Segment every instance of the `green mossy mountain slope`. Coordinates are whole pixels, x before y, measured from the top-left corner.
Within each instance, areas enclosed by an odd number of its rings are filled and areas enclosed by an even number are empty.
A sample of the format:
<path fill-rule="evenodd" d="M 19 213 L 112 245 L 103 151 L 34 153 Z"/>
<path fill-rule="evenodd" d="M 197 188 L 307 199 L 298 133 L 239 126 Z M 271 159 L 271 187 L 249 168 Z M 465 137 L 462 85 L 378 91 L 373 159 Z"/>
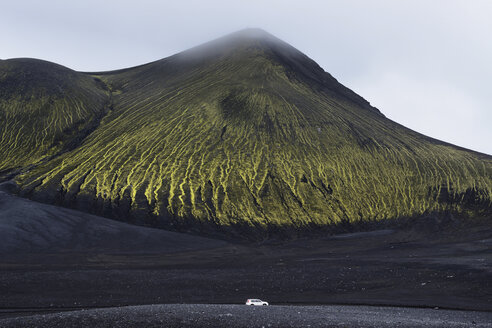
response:
<path fill-rule="evenodd" d="M 0 62 L 1 169 L 5 172 L 28 167 L 15 177 L 22 195 L 46 202 L 60 204 L 135 223 L 180 230 L 252 233 L 299 231 L 338 223 L 379 220 L 416 216 L 432 212 L 452 211 L 467 215 L 490 213 L 492 194 L 492 158 L 426 137 L 389 120 L 362 98 L 340 84 L 314 62 L 293 47 L 260 30 L 245 30 L 164 59 L 134 68 L 102 73 L 82 73 L 44 62 L 15 60 Z M 35 72 L 29 79 L 17 72 Z"/>
<path fill-rule="evenodd" d="M 59 65 L 43 61 L 31 59 L 0 60 L 0 171 L 16 169 L 39 163 L 65 151 L 76 147 L 81 140 L 99 125 L 98 120 L 108 108 L 108 99 L 107 92 L 100 87 L 101 82 L 95 81 L 92 77 L 81 74 Z"/>

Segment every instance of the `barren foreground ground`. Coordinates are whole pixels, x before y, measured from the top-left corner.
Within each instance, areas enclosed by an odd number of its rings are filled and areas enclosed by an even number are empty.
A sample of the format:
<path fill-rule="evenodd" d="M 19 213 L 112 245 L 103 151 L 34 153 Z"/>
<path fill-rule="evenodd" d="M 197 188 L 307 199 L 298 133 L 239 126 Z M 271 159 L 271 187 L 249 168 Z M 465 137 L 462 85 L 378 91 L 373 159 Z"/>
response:
<path fill-rule="evenodd" d="M 257 324 L 282 322 L 281 327 L 288 327 L 288 318 L 299 315 L 298 325 L 307 324 L 358 327 L 384 327 L 387 318 L 393 317 L 391 326 L 413 327 L 422 324 L 420 319 L 429 318 L 428 326 L 444 327 L 469 326 L 474 321 L 483 325 L 492 320 L 492 227 L 487 220 L 468 222 L 457 220 L 420 219 L 409 225 L 382 226 L 375 231 L 348 233 L 313 239 L 301 239 L 289 242 L 247 243 L 236 244 L 145 228 L 139 228 L 73 211 L 32 202 L 0 192 L 0 219 L 3 247 L 0 262 L 0 319 L 0 327 L 56 327 L 56 321 L 61 328 L 90 320 L 81 326 L 107 327 L 112 318 L 127 319 L 130 325 L 141 319 L 149 327 L 158 326 L 160 319 L 178 326 L 191 326 L 195 318 L 215 327 L 222 321 L 235 326 L 252 311 L 259 314 Z M 244 307 L 205 305 L 218 303 L 241 304 L 248 298 L 262 298 L 273 304 L 324 305 L 342 304 L 423 307 L 428 309 L 404 309 L 377 307 L 337 307 L 332 306 L 270 307 L 266 309 L 248 309 Z M 181 305 L 102 309 L 95 308 L 164 303 L 199 303 L 203 305 Z M 95 310 L 31 317 L 26 315 L 89 308 Z M 484 312 L 447 312 L 442 309 L 468 310 Z M 99 326 L 93 323 L 91 318 L 97 318 Z M 89 219 L 92 224 L 81 224 Z M 341 311 L 341 316 L 333 315 Z"/>
<path fill-rule="evenodd" d="M 399 308 L 356 306 L 287 306 L 249 307 L 242 305 L 168 304 L 99 309 L 83 311 L 78 311 L 0 320 L 0 327 L 30 327 L 47 328 L 62 327 L 66 328 L 77 327 L 138 327 L 215 327 L 327 327 L 375 327 L 379 328 L 390 327 L 441 327 L 445 328 L 464 327 L 491 327 L 492 321 L 492 313 L 408 308 Z"/>

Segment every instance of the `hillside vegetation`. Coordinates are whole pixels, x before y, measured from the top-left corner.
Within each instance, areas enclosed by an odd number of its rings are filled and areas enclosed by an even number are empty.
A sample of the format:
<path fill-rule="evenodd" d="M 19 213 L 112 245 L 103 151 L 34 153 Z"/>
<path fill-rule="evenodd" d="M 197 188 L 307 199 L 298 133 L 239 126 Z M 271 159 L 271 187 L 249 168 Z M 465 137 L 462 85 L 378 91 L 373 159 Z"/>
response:
<path fill-rule="evenodd" d="M 98 120 L 104 113 L 108 104 L 107 92 L 98 87 L 98 82 L 89 76 L 81 74 L 56 64 L 32 59 L 15 59 L 13 60 L 0 60 L 0 171 L 8 170 L 25 167 L 34 164 L 72 148 L 82 139 L 98 126 Z"/>
<path fill-rule="evenodd" d="M 124 70 L 98 73 L 79 73 L 54 64 L 32 60 L 0 60 L 0 168 L 4 173 L 21 172 L 14 177 L 22 195 L 46 202 L 60 204 L 130 222 L 172 229 L 230 233 L 299 231 L 334 224 L 418 216 L 426 213 L 450 211 L 470 216 L 491 213 L 492 195 L 492 157 L 456 147 L 421 135 L 389 120 L 362 98 L 340 84 L 314 62 L 297 50 L 263 31 L 247 30 L 152 63 Z"/>

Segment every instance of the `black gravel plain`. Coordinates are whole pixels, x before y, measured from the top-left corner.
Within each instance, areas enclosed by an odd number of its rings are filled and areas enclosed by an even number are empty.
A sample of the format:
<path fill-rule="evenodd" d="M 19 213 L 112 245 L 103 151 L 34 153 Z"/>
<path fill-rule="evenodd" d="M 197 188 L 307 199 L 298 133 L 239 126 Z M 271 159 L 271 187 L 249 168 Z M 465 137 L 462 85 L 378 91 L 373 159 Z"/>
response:
<path fill-rule="evenodd" d="M 391 226 L 383 226 L 371 231 L 356 231 L 316 238 L 243 243 L 228 242 L 128 225 L 70 210 L 28 201 L 0 193 L 0 327 L 263 327 L 322 327 L 488 327 L 492 310 L 492 229 L 490 218 L 472 221 L 427 217 Z M 247 298 L 260 298 L 276 305 L 264 309 L 220 304 L 243 304 Z"/>

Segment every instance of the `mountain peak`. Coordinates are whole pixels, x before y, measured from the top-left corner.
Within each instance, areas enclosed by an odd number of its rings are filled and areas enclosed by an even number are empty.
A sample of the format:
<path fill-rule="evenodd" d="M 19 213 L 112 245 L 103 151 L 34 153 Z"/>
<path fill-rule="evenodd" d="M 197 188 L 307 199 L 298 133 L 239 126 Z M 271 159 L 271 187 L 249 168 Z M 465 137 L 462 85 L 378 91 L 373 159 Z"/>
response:
<path fill-rule="evenodd" d="M 208 42 L 202 44 L 187 50 L 186 50 L 180 54 L 187 55 L 203 57 L 209 55 L 224 54 L 232 50 L 233 51 L 242 48 L 248 48 L 252 46 L 266 50 L 267 49 L 277 48 L 281 45 L 285 49 L 290 47 L 290 51 L 298 51 L 293 47 L 262 29 L 258 28 L 247 28 L 223 36 Z"/>
<path fill-rule="evenodd" d="M 256 39 L 265 39 L 274 37 L 273 35 L 264 30 L 260 28 L 246 28 L 241 30 L 228 34 L 228 36 L 233 37 L 245 38 Z"/>
<path fill-rule="evenodd" d="M 293 46 L 260 28 L 247 28 L 229 34 L 181 53 L 189 58 L 198 58 L 201 60 L 206 57 L 227 56 L 234 53 L 247 52 L 252 50 L 262 52 L 271 60 L 276 62 L 285 68 L 291 78 L 301 80 L 313 86 L 316 84 L 318 89 L 323 89 L 333 95 L 347 99 L 379 115 L 383 116 L 376 107 L 371 106 L 369 102 L 351 90 L 342 85 L 331 75 L 305 54 Z"/>

